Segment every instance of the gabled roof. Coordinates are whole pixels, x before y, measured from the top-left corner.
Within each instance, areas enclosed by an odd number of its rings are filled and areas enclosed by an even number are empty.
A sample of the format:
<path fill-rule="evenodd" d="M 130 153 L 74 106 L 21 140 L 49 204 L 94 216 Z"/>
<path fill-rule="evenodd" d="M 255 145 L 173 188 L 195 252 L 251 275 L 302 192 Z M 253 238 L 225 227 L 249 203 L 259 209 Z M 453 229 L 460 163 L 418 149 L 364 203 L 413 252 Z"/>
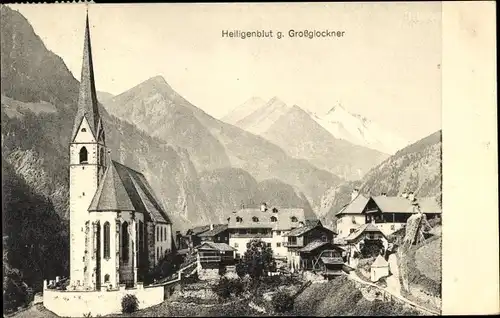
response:
<path fill-rule="evenodd" d="M 226 230 L 227 230 L 228 226 L 227 224 L 217 224 L 213 225 L 213 230 L 209 230 L 201 233 L 201 234 L 198 235 L 201 237 L 210 237 L 215 236 Z"/>
<path fill-rule="evenodd" d="M 305 216 L 304 209 L 296 208 L 270 208 L 266 211 L 262 211 L 257 208 L 244 208 L 246 209 L 241 209 L 228 215 L 228 228 L 269 228 L 273 230 L 289 230 L 293 227 L 298 227 L 300 221 L 305 222 Z M 237 222 L 237 217 L 241 218 L 243 222 Z M 259 221 L 254 222 L 252 217 L 256 217 Z M 297 222 L 292 222 L 292 217 L 295 217 Z M 272 220 L 273 217 L 277 219 L 274 223 Z M 276 209 L 277 213 L 272 211 Z"/>
<path fill-rule="evenodd" d="M 193 229 L 188 229 L 186 233 L 188 235 L 200 235 L 200 234 L 210 230 L 210 226 L 208 225 L 203 225 L 205 226 L 200 226 L 192 228 Z"/>
<path fill-rule="evenodd" d="M 346 214 L 361 214 L 366 206 L 369 200 L 370 199 L 366 197 L 361 194 L 360 193 L 357 197 L 348 204 L 341 209 L 337 214 L 337 215 Z"/>
<path fill-rule="evenodd" d="M 168 216 L 154 196 L 151 189 L 144 176 L 140 173 L 115 161 L 111 161 L 89 207 L 88 211 L 133 211 L 143 213 L 149 219 L 158 222 L 172 224 Z"/>
<path fill-rule="evenodd" d="M 378 256 L 375 260 L 371 266 L 372 267 L 386 267 L 390 265 L 388 263 L 382 255 L 378 255 Z"/>
<path fill-rule="evenodd" d="M 283 235 L 284 236 L 288 236 L 288 237 L 292 236 L 299 237 L 316 228 L 321 228 L 322 230 L 336 234 L 336 233 L 322 226 L 321 223 L 310 223 L 307 225 L 305 225 L 294 229 Z"/>
<path fill-rule="evenodd" d="M 442 209 L 441 207 L 434 197 L 424 197 L 422 198 L 417 198 L 417 202 L 421 212 L 424 213 L 442 213 Z"/>
<path fill-rule="evenodd" d="M 416 198 L 413 204 L 409 199 L 403 197 L 395 196 L 373 196 L 372 199 L 383 213 L 417 213 L 418 209 L 417 206 L 420 207 L 420 211 L 423 213 L 441 213 L 441 208 L 435 199 L 436 198 L 430 197 Z"/>
<path fill-rule="evenodd" d="M 225 251 L 223 252 L 230 251 L 236 251 L 236 249 L 232 247 L 225 243 L 216 243 L 208 241 L 205 241 L 207 242 L 203 242 L 200 246 L 197 247 L 198 250 L 212 250 Z"/>
<path fill-rule="evenodd" d="M 316 250 L 316 249 L 326 245 L 329 244 L 331 245 L 331 243 L 329 242 L 318 241 L 320 240 L 311 242 L 304 247 L 300 249 L 299 248 L 299 252 L 310 252 Z"/>
<path fill-rule="evenodd" d="M 92 55 L 88 15 L 87 13 L 85 31 L 83 55 L 83 61 L 81 73 L 81 78 L 78 101 L 78 107 L 74 123 L 71 141 L 73 141 L 84 117 L 87 119 L 90 128 L 96 140 L 98 139 L 99 129 L 102 125 L 98 108 L 98 103 L 95 85 Z"/>
<path fill-rule="evenodd" d="M 385 238 L 385 236 L 381 230 L 371 223 L 367 223 L 367 224 L 362 225 L 355 230 L 355 231 L 345 238 L 346 241 L 352 241 L 356 239 L 364 233 L 377 233 L 382 234 Z"/>

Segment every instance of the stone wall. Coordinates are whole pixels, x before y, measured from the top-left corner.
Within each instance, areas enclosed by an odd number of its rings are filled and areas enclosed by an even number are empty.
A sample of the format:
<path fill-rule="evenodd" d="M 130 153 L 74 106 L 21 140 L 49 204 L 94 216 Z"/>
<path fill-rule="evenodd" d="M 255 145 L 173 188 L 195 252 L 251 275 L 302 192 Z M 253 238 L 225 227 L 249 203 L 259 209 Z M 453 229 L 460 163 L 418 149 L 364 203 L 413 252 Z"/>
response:
<path fill-rule="evenodd" d="M 139 309 L 143 309 L 155 305 L 159 304 L 164 301 L 164 286 L 142 288 L 142 284 L 138 284 L 138 288 L 130 289 L 122 288 L 118 290 L 106 291 L 66 291 L 45 289 L 43 295 L 43 303 L 44 307 L 58 315 L 64 317 L 80 317 L 91 312 L 92 316 L 101 315 L 117 314 L 121 312 L 121 301 L 124 296 L 128 294 L 135 295 L 139 302 Z"/>
<path fill-rule="evenodd" d="M 200 280 L 218 280 L 220 275 L 219 274 L 219 270 L 217 269 L 203 269 L 203 268 L 198 270 L 198 275 Z"/>

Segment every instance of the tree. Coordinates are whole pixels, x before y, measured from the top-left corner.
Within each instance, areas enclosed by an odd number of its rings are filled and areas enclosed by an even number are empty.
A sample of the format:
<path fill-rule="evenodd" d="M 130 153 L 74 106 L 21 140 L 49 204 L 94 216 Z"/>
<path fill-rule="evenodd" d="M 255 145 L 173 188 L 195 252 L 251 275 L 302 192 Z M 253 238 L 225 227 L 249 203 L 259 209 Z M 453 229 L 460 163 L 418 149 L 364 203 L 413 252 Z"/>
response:
<path fill-rule="evenodd" d="M 247 274 L 247 271 L 244 263 L 241 262 L 237 264 L 235 270 L 236 268 L 236 272 L 239 277 L 242 278 Z"/>
<path fill-rule="evenodd" d="M 273 264 L 273 253 L 271 248 L 267 246 L 266 242 L 259 239 L 253 239 L 249 242 L 249 246 L 243 257 L 245 266 L 249 275 L 252 279 L 257 280 L 261 277 L 265 275 L 268 271 L 272 270 Z"/>

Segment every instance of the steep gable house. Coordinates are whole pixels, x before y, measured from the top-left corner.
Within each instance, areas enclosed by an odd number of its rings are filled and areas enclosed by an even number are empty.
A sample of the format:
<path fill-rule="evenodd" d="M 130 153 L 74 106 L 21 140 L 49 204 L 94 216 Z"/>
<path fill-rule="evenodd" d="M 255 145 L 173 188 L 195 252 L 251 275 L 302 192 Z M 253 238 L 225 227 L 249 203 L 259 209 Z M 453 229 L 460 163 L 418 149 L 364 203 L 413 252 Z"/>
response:
<path fill-rule="evenodd" d="M 372 223 L 386 235 L 389 235 L 402 228 L 410 216 L 416 213 L 424 213 L 428 219 L 441 216 L 442 209 L 434 197 L 415 198 L 414 193 L 404 193 L 400 196 L 388 196 L 384 194 L 377 196 L 366 197 L 362 195 L 355 189 L 353 192 L 351 202 L 340 210 L 337 214 L 337 229 L 340 237 L 345 238 L 358 229 L 360 225 Z"/>

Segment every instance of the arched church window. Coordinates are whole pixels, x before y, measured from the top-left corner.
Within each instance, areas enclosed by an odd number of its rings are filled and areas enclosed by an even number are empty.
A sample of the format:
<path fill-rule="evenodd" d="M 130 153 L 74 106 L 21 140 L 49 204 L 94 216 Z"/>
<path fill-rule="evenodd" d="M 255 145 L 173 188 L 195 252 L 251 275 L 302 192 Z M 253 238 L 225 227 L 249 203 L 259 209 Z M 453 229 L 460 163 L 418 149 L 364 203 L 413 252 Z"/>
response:
<path fill-rule="evenodd" d="M 156 241 L 158 242 L 160 239 L 160 234 L 159 227 L 157 227 L 156 230 Z"/>
<path fill-rule="evenodd" d="M 109 273 L 108 275 L 107 273 L 104 277 L 104 281 L 105 283 L 109 283 L 110 277 Z"/>
<path fill-rule="evenodd" d="M 129 258 L 129 246 L 130 242 L 129 241 L 128 224 L 127 222 L 123 222 L 121 231 L 122 237 L 122 261 L 124 262 L 128 262 Z"/>
<path fill-rule="evenodd" d="M 104 153 L 103 148 L 100 148 L 99 152 L 100 164 L 103 165 L 104 165 Z"/>
<path fill-rule="evenodd" d="M 167 235 L 166 227 L 163 228 L 164 232 L 164 241 L 166 241 Z"/>
<path fill-rule="evenodd" d="M 277 218 L 274 216 L 271 217 L 271 222 L 277 222 Z"/>
<path fill-rule="evenodd" d="M 138 239 L 139 245 L 139 255 L 138 266 L 141 266 L 142 264 L 142 259 L 144 243 L 144 223 L 141 221 L 139 221 L 139 241 Z"/>
<path fill-rule="evenodd" d="M 104 258 L 109 259 L 110 257 L 110 226 L 109 222 L 105 222 L 103 229 L 104 231 L 104 235 L 103 239 L 104 243 Z"/>
<path fill-rule="evenodd" d="M 80 149 L 79 156 L 79 162 L 82 163 L 87 163 L 88 161 L 88 152 L 85 146 Z"/>

